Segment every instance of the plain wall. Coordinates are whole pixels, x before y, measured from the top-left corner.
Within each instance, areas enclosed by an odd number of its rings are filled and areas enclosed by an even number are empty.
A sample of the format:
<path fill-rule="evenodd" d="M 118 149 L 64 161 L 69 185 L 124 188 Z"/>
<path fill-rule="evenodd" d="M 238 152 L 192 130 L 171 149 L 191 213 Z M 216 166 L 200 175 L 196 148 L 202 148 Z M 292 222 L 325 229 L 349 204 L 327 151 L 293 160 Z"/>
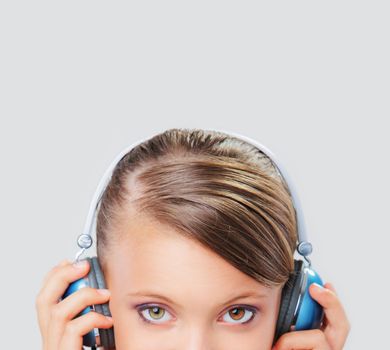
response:
<path fill-rule="evenodd" d="M 101 177 L 110 163 L 123 148 L 140 139 L 173 127 L 231 130 L 258 140 L 274 152 L 282 161 L 295 183 L 302 203 L 309 235 L 314 246 L 313 264 L 324 279 L 334 284 L 350 318 L 352 328 L 345 350 L 383 348 L 387 338 L 389 301 L 388 295 L 389 205 L 389 114 L 390 72 L 388 3 L 383 1 L 279 2 L 268 3 L 219 1 L 175 2 L 144 2 L 125 4 L 102 2 L 3 1 L 0 5 L 0 58 L 1 254 L 2 346 L 11 349 L 26 347 L 40 349 L 40 337 L 34 303 L 45 274 L 62 259 L 72 259 L 77 251 L 76 239 L 83 229 L 92 196 Z"/>

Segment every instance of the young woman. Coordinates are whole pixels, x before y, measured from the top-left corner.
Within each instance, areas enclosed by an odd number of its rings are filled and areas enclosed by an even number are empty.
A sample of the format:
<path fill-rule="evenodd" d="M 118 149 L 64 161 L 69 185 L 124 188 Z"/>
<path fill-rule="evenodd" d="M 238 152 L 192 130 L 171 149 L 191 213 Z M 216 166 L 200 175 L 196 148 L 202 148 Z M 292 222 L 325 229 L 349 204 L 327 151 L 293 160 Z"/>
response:
<path fill-rule="evenodd" d="M 36 306 L 44 350 L 78 350 L 82 348 L 82 336 L 94 328 L 114 328 L 116 350 L 250 350 L 289 349 L 342 350 L 349 331 L 349 321 L 331 283 L 322 287 L 312 284 L 309 293 L 325 309 L 325 319 L 321 329 L 289 332 L 280 337 L 273 348 L 273 340 L 283 286 L 294 269 L 294 253 L 297 237 L 294 207 L 286 185 L 268 157 L 251 145 L 230 135 L 206 130 L 170 129 L 138 145 L 119 162 L 102 197 L 96 223 L 97 255 L 105 277 L 108 290 L 98 290 L 86 287 L 59 301 L 70 283 L 86 275 L 90 267 L 86 263 L 75 266 L 69 261 L 63 261 L 48 273 L 36 298 Z M 109 302 L 112 319 L 94 312 L 73 319 L 85 306 Z"/>

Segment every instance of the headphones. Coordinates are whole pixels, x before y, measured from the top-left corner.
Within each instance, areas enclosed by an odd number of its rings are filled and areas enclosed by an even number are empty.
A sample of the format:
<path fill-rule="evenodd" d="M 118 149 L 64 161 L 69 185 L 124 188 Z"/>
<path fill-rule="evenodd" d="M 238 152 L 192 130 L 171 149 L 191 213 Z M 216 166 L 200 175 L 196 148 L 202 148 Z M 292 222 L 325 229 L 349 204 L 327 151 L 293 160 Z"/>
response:
<path fill-rule="evenodd" d="M 293 184 L 285 169 L 270 150 L 258 142 L 248 137 L 235 133 L 222 130 L 214 130 L 237 138 L 254 146 L 270 158 L 279 173 L 287 184 L 291 195 L 296 213 L 298 238 L 296 252 L 304 258 L 304 260 L 294 259 L 294 271 L 283 288 L 274 338 L 274 344 L 280 336 L 287 332 L 292 331 L 315 329 L 320 327 L 324 316 L 323 308 L 309 295 L 309 287 L 313 282 L 323 286 L 323 282 L 320 277 L 311 267 L 311 262 L 308 256 L 312 251 L 312 244 L 308 241 L 303 214 L 299 200 Z M 75 262 L 79 260 L 84 251 L 92 246 L 93 225 L 101 198 L 110 180 L 115 167 L 126 154 L 138 145 L 150 138 L 144 138 L 123 150 L 114 160 L 108 168 L 100 181 L 90 206 L 88 215 L 83 233 L 78 237 L 77 242 L 80 249 L 75 258 Z M 84 287 L 100 288 L 107 288 L 97 257 L 86 257 L 90 265 L 90 270 L 87 276 L 73 282 L 69 286 L 62 297 L 62 299 Z M 115 349 L 114 331 L 112 326 L 110 329 L 96 329 L 83 336 L 83 345 L 96 349 L 98 345 L 96 341 L 96 336 L 100 336 L 100 344 L 107 350 Z M 111 316 L 108 303 L 88 306 L 75 317 L 77 317 L 93 310 L 107 316 Z"/>

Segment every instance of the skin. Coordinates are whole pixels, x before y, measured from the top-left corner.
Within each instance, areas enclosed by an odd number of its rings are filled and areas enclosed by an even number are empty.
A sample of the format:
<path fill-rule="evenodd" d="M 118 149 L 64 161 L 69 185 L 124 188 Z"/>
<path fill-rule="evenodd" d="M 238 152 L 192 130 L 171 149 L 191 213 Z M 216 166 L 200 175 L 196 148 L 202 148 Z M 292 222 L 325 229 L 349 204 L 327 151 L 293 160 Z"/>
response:
<path fill-rule="evenodd" d="M 104 273 L 110 295 L 103 295 L 90 288 L 83 288 L 60 302 L 57 301 L 70 283 L 87 274 L 89 266 L 74 267 L 69 261 L 63 261 L 49 272 L 36 299 L 36 305 L 44 350 L 81 350 L 82 336 L 94 327 L 107 328 L 114 327 L 117 350 L 238 350 L 271 350 L 281 295 L 281 287 L 268 288 L 236 269 L 212 251 L 205 248 L 195 241 L 180 235 L 171 228 L 163 226 L 145 217 L 139 216 L 127 221 L 121 230 L 127 233 L 114 248 L 115 254 L 110 254 L 109 262 Z M 325 288 L 310 287 L 310 293 L 325 309 L 325 324 L 321 330 L 291 332 L 282 336 L 273 349 L 282 350 L 302 349 L 329 350 L 342 350 L 349 330 L 349 321 L 332 285 L 326 283 Z M 108 302 L 112 316 L 111 320 L 92 312 L 72 320 L 86 305 Z M 136 311 L 139 304 L 149 304 L 149 309 Z M 243 325 L 253 314 L 250 308 L 259 309 L 252 320 Z M 252 294 L 229 302 L 233 298 L 244 294 Z M 168 297 L 171 301 L 155 296 L 147 296 L 152 294 Z M 143 321 L 141 315 L 151 323 Z"/>

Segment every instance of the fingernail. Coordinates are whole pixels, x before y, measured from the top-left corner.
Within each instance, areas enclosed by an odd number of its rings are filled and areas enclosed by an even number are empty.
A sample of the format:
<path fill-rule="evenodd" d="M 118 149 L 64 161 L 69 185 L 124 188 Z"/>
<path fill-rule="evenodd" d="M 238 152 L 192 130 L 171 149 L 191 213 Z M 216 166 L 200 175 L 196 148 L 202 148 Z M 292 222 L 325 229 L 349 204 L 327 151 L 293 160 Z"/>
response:
<path fill-rule="evenodd" d="M 324 290 L 324 287 L 317 283 L 313 283 L 314 286 L 316 290 L 320 292 Z"/>
<path fill-rule="evenodd" d="M 110 295 L 110 291 L 107 289 L 97 289 L 97 292 L 105 296 L 106 296 Z"/>
<path fill-rule="evenodd" d="M 88 262 L 85 260 L 81 260 L 79 261 L 75 262 L 77 263 L 73 263 L 73 266 L 76 268 L 85 268 L 87 266 Z"/>
<path fill-rule="evenodd" d="M 107 320 L 112 321 L 113 321 L 112 317 L 108 316 L 105 316 Z"/>

